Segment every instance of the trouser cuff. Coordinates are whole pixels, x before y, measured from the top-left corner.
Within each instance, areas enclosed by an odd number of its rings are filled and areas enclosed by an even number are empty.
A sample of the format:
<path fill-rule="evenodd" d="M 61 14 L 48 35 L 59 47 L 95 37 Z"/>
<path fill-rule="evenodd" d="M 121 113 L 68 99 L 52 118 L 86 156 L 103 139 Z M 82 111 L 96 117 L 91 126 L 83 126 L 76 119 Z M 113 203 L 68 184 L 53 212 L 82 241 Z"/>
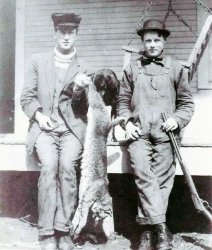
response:
<path fill-rule="evenodd" d="M 161 215 L 159 216 L 150 217 L 148 218 L 149 217 L 142 218 L 137 216 L 136 218 L 136 222 L 140 225 L 152 225 L 166 222 L 166 217 L 165 215 Z"/>
<path fill-rule="evenodd" d="M 70 226 L 65 225 L 67 224 L 61 223 L 55 223 L 54 228 L 55 230 L 63 232 L 69 232 L 70 230 Z"/>
<path fill-rule="evenodd" d="M 43 237 L 41 236 L 47 236 L 54 235 L 54 229 L 38 229 L 39 235 L 39 236 Z"/>

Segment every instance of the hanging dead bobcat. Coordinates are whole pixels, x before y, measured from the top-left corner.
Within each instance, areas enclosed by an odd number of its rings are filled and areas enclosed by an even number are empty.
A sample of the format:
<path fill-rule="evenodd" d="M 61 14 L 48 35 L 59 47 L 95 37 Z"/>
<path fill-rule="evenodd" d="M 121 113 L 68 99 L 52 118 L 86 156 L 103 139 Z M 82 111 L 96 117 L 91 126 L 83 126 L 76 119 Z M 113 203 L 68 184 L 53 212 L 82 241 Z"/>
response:
<path fill-rule="evenodd" d="M 73 219 L 74 231 L 77 236 L 87 223 L 88 215 L 90 212 L 96 223 L 108 216 L 112 216 L 112 201 L 108 189 L 107 166 L 107 140 L 109 132 L 113 126 L 115 126 L 124 121 L 124 118 L 117 118 L 112 121 L 107 109 L 105 105 L 113 105 L 119 90 L 119 83 L 113 71 L 104 69 L 97 72 L 93 79 L 93 84 L 89 85 L 88 92 L 88 99 L 89 107 L 87 116 L 88 120 L 85 139 L 84 150 L 81 167 L 81 176 L 79 188 L 79 199 L 78 206 Z M 105 232 L 105 234 L 109 234 L 109 232 Z"/>

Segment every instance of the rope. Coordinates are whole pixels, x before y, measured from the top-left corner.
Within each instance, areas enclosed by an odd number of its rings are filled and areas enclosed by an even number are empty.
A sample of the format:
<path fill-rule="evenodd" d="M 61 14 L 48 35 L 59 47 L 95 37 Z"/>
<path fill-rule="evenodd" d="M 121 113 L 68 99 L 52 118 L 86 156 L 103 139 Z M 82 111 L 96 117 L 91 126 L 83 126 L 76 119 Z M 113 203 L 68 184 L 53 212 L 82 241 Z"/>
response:
<path fill-rule="evenodd" d="M 169 0 L 169 3 L 167 12 L 163 20 L 163 24 L 164 23 L 166 22 L 168 17 L 170 13 L 171 10 L 172 12 L 172 5 L 171 0 Z"/>
<path fill-rule="evenodd" d="M 167 12 L 163 20 L 164 24 L 167 20 L 169 15 L 170 15 L 170 11 L 171 12 L 176 16 L 178 20 L 184 24 L 194 36 L 198 35 L 193 31 L 191 26 L 183 19 L 181 15 L 177 14 L 175 10 L 173 9 L 172 4 L 172 0 L 169 0 L 169 3 Z M 195 0 L 197 1 L 199 0 Z"/>
<path fill-rule="evenodd" d="M 129 40 L 128 45 L 130 45 L 135 36 L 136 32 L 141 25 L 141 24 L 143 20 L 146 15 L 147 12 L 150 8 L 153 2 L 153 0 L 149 0 L 148 4 L 144 11 L 144 13 L 140 19 L 139 20 L 136 31 L 135 30 L 131 37 L 130 42 Z"/>
<path fill-rule="evenodd" d="M 197 35 L 193 30 L 191 26 L 183 19 L 181 15 L 177 14 L 175 10 L 173 9 L 172 4 L 172 0 L 169 0 L 168 10 L 167 11 L 165 16 L 163 20 L 164 24 L 166 22 L 171 12 L 176 16 L 178 20 L 184 24 L 194 36 L 198 36 Z M 153 0 L 149 0 L 148 5 L 146 7 L 142 16 L 139 20 L 136 31 L 135 30 L 131 37 L 131 38 L 127 45 L 130 45 L 135 36 L 136 33 L 138 29 L 143 21 L 144 17 L 145 17 L 148 10 L 149 10 L 153 3 Z M 212 14 L 212 10 L 208 7 L 200 0 L 195 0 L 197 4 L 198 4 L 205 10 L 209 13 Z"/>
<path fill-rule="evenodd" d="M 202 8 L 203 6 L 203 10 L 204 9 L 211 14 L 212 14 L 212 10 L 199 0 L 195 0 Z"/>

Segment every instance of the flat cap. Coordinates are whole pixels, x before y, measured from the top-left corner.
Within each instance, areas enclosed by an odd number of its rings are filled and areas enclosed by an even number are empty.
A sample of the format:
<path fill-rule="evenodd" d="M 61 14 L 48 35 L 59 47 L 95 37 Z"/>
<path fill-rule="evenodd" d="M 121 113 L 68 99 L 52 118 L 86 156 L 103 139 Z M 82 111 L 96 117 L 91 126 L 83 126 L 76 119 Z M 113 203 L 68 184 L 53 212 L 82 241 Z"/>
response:
<path fill-rule="evenodd" d="M 145 21 L 142 28 L 137 29 L 137 33 L 139 36 L 143 36 L 144 32 L 146 31 L 150 31 L 154 30 L 162 32 L 167 38 L 170 34 L 170 31 L 165 28 L 165 24 L 159 20 L 155 19 L 150 19 L 146 21 Z"/>
<path fill-rule="evenodd" d="M 59 26 L 67 26 L 78 27 L 80 23 L 82 18 L 81 16 L 74 13 L 54 13 L 51 15 L 54 25 L 55 28 Z"/>

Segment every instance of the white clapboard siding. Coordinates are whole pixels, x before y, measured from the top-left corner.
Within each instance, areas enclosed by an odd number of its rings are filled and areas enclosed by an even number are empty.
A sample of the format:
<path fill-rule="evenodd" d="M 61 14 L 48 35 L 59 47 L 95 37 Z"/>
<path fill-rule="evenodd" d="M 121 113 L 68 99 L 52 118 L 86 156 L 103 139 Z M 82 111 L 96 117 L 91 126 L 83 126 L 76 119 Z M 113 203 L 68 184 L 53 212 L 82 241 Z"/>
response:
<path fill-rule="evenodd" d="M 51 18 L 51 13 L 56 12 L 61 12 L 70 11 L 78 13 L 82 16 L 82 20 L 76 44 L 79 56 L 86 61 L 92 66 L 97 69 L 103 67 L 113 69 L 121 78 L 121 73 L 123 62 L 124 53 L 121 49 L 122 46 L 127 44 L 130 40 L 134 31 L 136 30 L 139 20 L 142 15 L 144 10 L 148 3 L 148 0 L 50 0 L 31 0 L 26 1 L 25 16 L 25 63 L 33 53 L 48 51 L 54 46 L 53 29 Z M 166 45 L 166 54 L 172 55 L 181 60 L 186 61 L 190 54 L 197 38 L 181 23 L 177 19 L 172 13 L 167 20 L 167 27 L 172 33 Z M 196 32 L 197 21 L 196 4 L 194 0 L 173 0 L 173 7 L 176 12 L 181 15 L 192 28 Z M 168 7 L 168 0 L 158 0 L 153 2 L 145 20 L 149 18 L 155 18 L 163 20 Z M 141 46 L 140 39 L 136 34 L 132 42 L 132 46 Z M 191 84 L 194 89 L 196 85 L 196 76 Z"/>

